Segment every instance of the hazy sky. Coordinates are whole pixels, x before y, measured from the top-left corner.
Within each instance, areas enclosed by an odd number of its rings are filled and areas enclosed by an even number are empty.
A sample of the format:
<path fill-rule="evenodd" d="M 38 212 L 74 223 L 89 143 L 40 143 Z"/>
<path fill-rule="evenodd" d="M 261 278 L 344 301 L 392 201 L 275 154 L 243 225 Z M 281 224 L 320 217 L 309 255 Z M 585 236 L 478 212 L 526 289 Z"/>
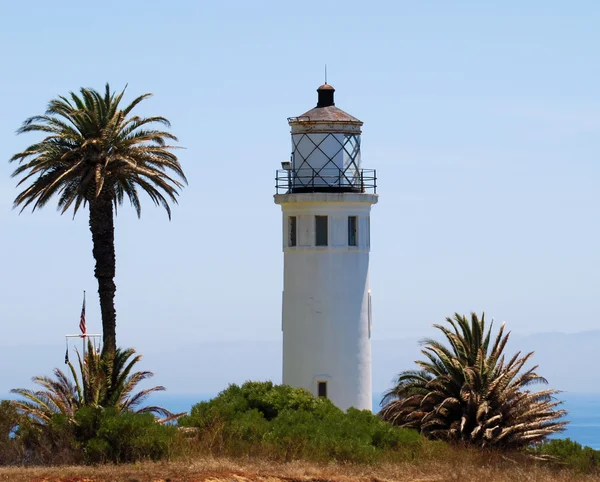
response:
<path fill-rule="evenodd" d="M 510 329 L 523 334 L 545 331 L 575 332 L 600 328 L 600 222 L 600 64 L 598 60 L 600 5 L 597 1 L 370 1 L 284 2 L 106 1 L 98 2 L 3 2 L 0 24 L 0 295 L 1 345 L 64 344 L 63 334 L 77 332 L 82 290 L 88 291 L 88 324 L 92 332 L 101 330 L 87 213 L 60 216 L 51 205 L 33 214 L 11 210 L 16 191 L 9 158 L 39 137 L 14 135 L 24 118 L 43 112 L 49 99 L 84 86 L 102 89 L 107 80 L 117 90 L 128 84 L 127 99 L 145 92 L 155 93 L 137 112 L 168 117 L 184 149 L 178 154 L 189 181 L 169 223 L 166 213 L 145 200 L 140 221 L 128 205 L 121 210 L 116 221 L 118 342 L 152 352 L 182 343 L 228 340 L 271 340 L 280 338 L 282 271 L 280 208 L 273 203 L 275 170 L 290 154 L 289 118 L 314 107 L 325 63 L 336 92 L 336 105 L 363 121 L 363 167 L 378 169 L 380 202 L 373 208 L 371 274 L 375 340 L 430 334 L 430 325 L 455 312 L 477 311 L 507 322 Z"/>

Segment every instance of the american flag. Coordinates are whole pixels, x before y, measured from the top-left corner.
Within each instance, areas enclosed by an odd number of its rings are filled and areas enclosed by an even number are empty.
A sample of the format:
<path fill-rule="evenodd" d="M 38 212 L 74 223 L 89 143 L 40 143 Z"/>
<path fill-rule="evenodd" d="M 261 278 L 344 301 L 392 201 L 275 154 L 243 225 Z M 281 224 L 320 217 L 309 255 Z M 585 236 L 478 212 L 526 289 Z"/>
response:
<path fill-rule="evenodd" d="M 85 337 L 87 334 L 86 322 L 85 315 L 85 290 L 84 293 L 83 304 L 80 318 L 79 327 L 82 333 L 82 337 Z"/>

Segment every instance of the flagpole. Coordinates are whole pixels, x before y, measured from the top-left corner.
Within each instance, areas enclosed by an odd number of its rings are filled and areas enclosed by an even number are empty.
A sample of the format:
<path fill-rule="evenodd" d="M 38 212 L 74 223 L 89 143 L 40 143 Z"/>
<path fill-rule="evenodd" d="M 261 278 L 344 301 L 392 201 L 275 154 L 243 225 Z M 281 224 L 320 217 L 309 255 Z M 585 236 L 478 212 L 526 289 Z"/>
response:
<path fill-rule="evenodd" d="M 68 334 L 66 335 L 65 335 L 67 350 L 65 356 L 65 363 L 68 363 L 68 339 L 71 338 L 80 338 L 83 336 L 79 334 Z M 86 334 L 86 338 L 95 338 L 100 339 L 102 338 L 102 334 Z"/>
<path fill-rule="evenodd" d="M 87 291 L 83 290 L 83 300 L 82 309 L 80 317 L 79 326 L 81 334 L 69 334 L 65 335 L 66 347 L 65 359 L 65 363 L 68 364 L 69 362 L 68 353 L 69 355 L 69 345 L 68 338 L 81 338 L 83 346 L 83 360 L 85 360 L 86 348 L 86 343 L 87 339 L 96 339 L 94 338 L 102 339 L 102 334 L 90 334 L 87 332 L 86 317 L 86 292 Z"/>
<path fill-rule="evenodd" d="M 85 344 L 87 333 L 87 328 L 85 325 L 84 329 L 85 328 L 82 335 L 83 349 L 83 358 L 85 361 Z M 82 318 L 85 324 L 85 312 L 86 292 L 84 289 L 83 294 L 83 299 Z M 81 325 L 81 319 L 80 321 L 80 327 Z"/>

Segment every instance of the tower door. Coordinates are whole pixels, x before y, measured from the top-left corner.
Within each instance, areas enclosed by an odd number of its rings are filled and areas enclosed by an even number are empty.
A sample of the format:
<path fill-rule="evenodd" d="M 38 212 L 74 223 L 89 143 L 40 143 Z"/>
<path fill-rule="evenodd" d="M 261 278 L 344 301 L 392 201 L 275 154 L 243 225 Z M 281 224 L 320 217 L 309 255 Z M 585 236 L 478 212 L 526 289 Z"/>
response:
<path fill-rule="evenodd" d="M 319 381 L 318 384 L 318 397 L 327 398 L 327 381 Z"/>

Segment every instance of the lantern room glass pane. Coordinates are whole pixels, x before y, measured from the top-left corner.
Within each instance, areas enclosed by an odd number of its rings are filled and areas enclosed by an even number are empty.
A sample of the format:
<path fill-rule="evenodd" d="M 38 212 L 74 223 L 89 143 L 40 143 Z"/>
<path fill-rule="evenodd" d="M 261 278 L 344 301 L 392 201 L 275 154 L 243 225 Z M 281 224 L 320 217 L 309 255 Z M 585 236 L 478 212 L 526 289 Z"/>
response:
<path fill-rule="evenodd" d="M 346 135 L 344 139 L 344 162 L 343 164 L 344 168 L 348 168 L 352 166 L 356 168 L 360 167 L 360 135 Z"/>
<path fill-rule="evenodd" d="M 292 163 L 294 187 L 330 187 L 353 186 L 360 182 L 360 135 L 330 132 L 328 133 L 305 133 L 292 135 Z"/>
<path fill-rule="evenodd" d="M 343 179 L 343 183 L 349 185 L 356 185 L 360 180 L 360 176 L 359 172 L 361 159 L 360 152 L 360 135 L 346 135 L 344 139 L 343 158 L 343 168 L 344 174 Z"/>

